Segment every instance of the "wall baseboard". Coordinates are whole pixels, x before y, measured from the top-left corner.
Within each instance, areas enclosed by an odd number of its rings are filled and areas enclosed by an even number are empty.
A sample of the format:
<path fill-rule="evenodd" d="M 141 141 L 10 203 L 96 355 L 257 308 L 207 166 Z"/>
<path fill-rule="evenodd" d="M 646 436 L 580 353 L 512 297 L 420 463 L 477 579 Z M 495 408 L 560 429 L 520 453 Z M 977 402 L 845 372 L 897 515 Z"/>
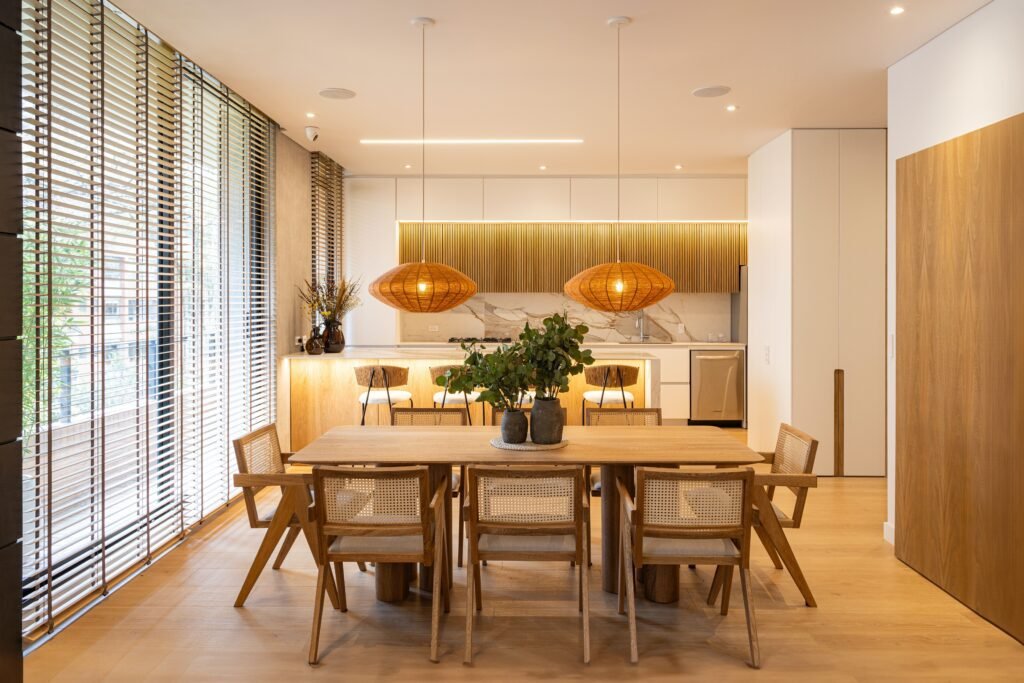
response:
<path fill-rule="evenodd" d="M 886 521 L 883 525 L 883 536 L 885 541 L 891 545 L 894 545 L 895 539 L 895 528 L 893 522 Z"/>

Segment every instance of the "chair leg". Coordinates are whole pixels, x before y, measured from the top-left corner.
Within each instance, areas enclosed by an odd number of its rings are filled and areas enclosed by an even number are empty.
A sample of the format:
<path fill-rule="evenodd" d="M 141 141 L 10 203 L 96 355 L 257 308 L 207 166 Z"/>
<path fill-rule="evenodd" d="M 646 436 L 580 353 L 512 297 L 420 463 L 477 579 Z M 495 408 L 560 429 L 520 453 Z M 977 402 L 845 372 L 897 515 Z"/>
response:
<path fill-rule="evenodd" d="M 318 647 L 322 618 L 324 598 L 326 590 L 326 577 L 329 570 L 327 564 L 323 563 L 319 567 L 311 635 L 308 663 L 314 666 L 318 661 Z"/>
<path fill-rule="evenodd" d="M 580 568 L 582 585 L 583 613 L 583 660 L 585 664 L 590 664 L 590 609 L 589 586 L 589 568 L 585 566 Z"/>
<path fill-rule="evenodd" d="M 617 608 L 618 614 L 622 615 L 626 613 L 625 606 L 625 563 L 623 555 L 623 535 L 621 532 L 618 536 L 617 552 L 618 562 L 618 575 L 617 579 L 618 595 L 618 601 Z"/>
<path fill-rule="evenodd" d="M 729 602 L 731 593 L 731 589 L 733 577 L 733 566 L 729 565 L 724 567 L 723 580 L 721 586 L 722 590 L 721 611 L 721 615 L 725 616 L 728 612 Z"/>
<path fill-rule="evenodd" d="M 290 527 L 280 548 L 277 556 L 272 566 L 274 570 L 280 569 L 294 542 L 301 531 L 301 527 Z"/>
<path fill-rule="evenodd" d="M 465 476 L 466 476 L 465 468 L 463 465 L 460 469 L 460 488 L 457 500 L 458 510 L 458 541 L 457 566 L 461 568 L 463 565 L 463 547 L 465 532 L 465 525 L 463 503 L 463 494 L 466 484 Z"/>
<path fill-rule="evenodd" d="M 467 598 L 465 636 L 464 664 L 471 664 L 473 651 L 473 622 L 475 614 L 474 597 L 475 599 L 475 588 L 474 584 L 475 572 L 471 570 L 467 572 Z M 471 563 L 474 567 L 476 563 Z"/>
<path fill-rule="evenodd" d="M 762 543 L 762 544 L 776 569 L 783 569 L 784 567 L 780 557 L 773 543 L 764 530 L 759 524 L 755 524 L 753 527 Z"/>
<path fill-rule="evenodd" d="M 368 404 L 368 395 L 367 399 L 362 405 L 361 419 L 360 426 L 365 426 L 365 420 Z M 371 391 L 368 387 L 367 392 Z"/>
<path fill-rule="evenodd" d="M 717 600 L 721 587 L 724 571 L 722 566 L 716 566 L 716 568 L 712 583 L 708 594 L 707 603 L 709 606 L 713 606 Z"/>
<path fill-rule="evenodd" d="M 477 612 L 482 611 L 482 584 L 480 568 L 482 564 L 478 563 L 474 564 L 473 572 L 475 575 L 475 608 Z"/>
<path fill-rule="evenodd" d="M 634 664 L 638 663 L 638 648 L 635 598 L 635 582 L 633 578 L 635 574 L 631 549 L 623 538 L 623 558 L 628 621 L 630 640 L 630 662 Z M 625 534 L 625 528 L 622 533 Z"/>
<path fill-rule="evenodd" d="M 756 669 L 760 669 L 760 659 L 754 609 L 749 576 L 749 568 L 741 566 L 739 570 L 745 610 L 752 667 Z"/>
<path fill-rule="evenodd" d="M 343 612 L 347 612 L 347 602 L 344 575 L 344 567 L 342 562 L 335 562 L 334 566 L 338 596 L 338 609 Z"/>
<path fill-rule="evenodd" d="M 436 539 L 433 573 L 433 584 L 431 626 L 430 661 L 435 662 L 439 661 L 438 653 L 439 649 L 439 628 L 441 604 L 443 600 L 442 595 L 442 582 L 447 583 L 446 571 L 444 565 L 443 555 L 445 551 L 444 538 Z"/>
<path fill-rule="evenodd" d="M 365 573 L 367 571 L 365 563 L 361 561 L 359 561 L 358 563 L 357 561 L 357 566 L 360 572 L 364 572 Z"/>

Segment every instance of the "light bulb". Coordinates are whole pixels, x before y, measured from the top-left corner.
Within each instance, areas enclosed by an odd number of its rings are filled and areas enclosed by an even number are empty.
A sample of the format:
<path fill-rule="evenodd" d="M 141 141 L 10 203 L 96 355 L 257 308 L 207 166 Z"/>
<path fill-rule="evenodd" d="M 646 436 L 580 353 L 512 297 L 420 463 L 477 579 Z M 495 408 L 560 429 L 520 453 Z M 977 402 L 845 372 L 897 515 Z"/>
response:
<path fill-rule="evenodd" d="M 623 281 L 619 280 L 614 283 L 614 288 L 617 293 L 622 293 L 624 290 L 624 286 Z"/>
<path fill-rule="evenodd" d="M 424 282 L 420 282 L 417 284 L 417 288 L 419 292 L 425 292 L 427 289 L 427 284 Z"/>

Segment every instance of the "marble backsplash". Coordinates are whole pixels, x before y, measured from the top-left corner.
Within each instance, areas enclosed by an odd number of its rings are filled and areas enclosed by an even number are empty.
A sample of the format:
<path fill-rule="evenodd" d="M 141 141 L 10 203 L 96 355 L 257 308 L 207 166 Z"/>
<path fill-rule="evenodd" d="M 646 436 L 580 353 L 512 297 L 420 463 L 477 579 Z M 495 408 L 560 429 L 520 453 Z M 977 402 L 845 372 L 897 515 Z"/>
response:
<path fill-rule="evenodd" d="M 445 342 L 451 337 L 517 337 L 526 323 L 536 326 L 544 317 L 566 311 L 572 323 L 584 322 L 590 329 L 586 340 L 590 342 L 610 342 L 639 341 L 636 313 L 614 314 L 592 310 L 558 293 L 487 293 L 477 295 L 465 304 L 447 312 L 434 314 L 400 313 L 400 327 L 401 342 Z M 677 293 L 646 309 L 645 332 L 655 341 L 730 341 L 731 299 L 730 294 L 693 294 Z"/>

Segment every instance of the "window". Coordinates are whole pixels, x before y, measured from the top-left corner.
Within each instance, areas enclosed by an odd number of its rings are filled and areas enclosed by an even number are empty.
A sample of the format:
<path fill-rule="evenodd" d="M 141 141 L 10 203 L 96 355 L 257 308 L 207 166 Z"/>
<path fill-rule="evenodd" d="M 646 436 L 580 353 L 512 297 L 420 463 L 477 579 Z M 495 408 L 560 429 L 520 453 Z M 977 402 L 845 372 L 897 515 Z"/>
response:
<path fill-rule="evenodd" d="M 274 419 L 272 199 L 274 122 L 114 7 L 100 0 L 27 0 L 23 5 L 23 57 L 25 217 L 24 314 L 24 445 L 23 632 L 30 637 L 50 630 L 61 617 L 108 588 L 233 498 L 231 440 Z"/>
<path fill-rule="evenodd" d="M 321 152 L 313 152 L 311 156 L 312 253 L 311 268 L 313 282 L 338 282 L 341 270 L 342 221 L 343 203 L 343 168 Z"/>

